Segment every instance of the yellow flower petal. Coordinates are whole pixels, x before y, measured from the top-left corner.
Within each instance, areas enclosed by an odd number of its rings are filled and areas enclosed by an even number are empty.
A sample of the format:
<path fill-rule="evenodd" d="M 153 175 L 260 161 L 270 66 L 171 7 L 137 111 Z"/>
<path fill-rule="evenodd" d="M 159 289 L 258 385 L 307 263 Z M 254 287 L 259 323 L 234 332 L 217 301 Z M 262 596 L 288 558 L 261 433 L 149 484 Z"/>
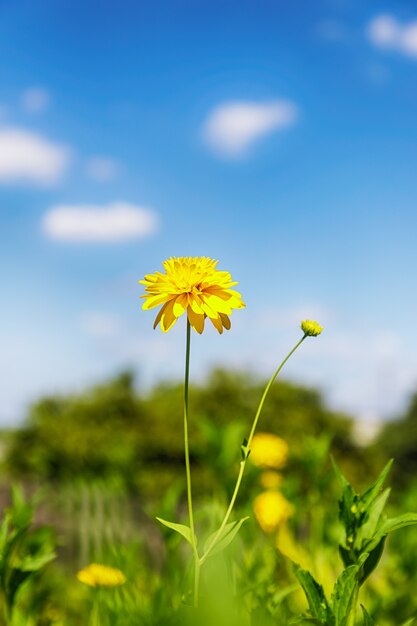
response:
<path fill-rule="evenodd" d="M 227 330 L 230 330 L 231 326 L 231 322 L 228 316 L 229 315 L 223 314 L 225 313 L 220 313 L 220 317 L 222 322 L 223 327 Z"/>
<path fill-rule="evenodd" d="M 160 295 L 162 294 L 157 295 L 146 298 L 148 299 L 143 303 L 142 308 L 144 310 L 148 310 L 166 302 L 169 298 L 166 294 Z"/>
<path fill-rule="evenodd" d="M 173 326 L 177 320 L 173 311 L 174 303 L 172 300 L 168 302 L 164 312 L 161 318 L 161 328 L 163 332 L 167 332 Z"/>
<path fill-rule="evenodd" d="M 176 299 L 174 302 L 173 311 L 174 315 L 178 318 L 179 317 L 183 314 L 186 309 L 188 305 L 188 301 L 187 296 L 186 294 L 180 294 Z"/>
<path fill-rule="evenodd" d="M 210 318 L 215 328 L 221 333 L 225 329 L 229 330 L 231 326 L 229 317 L 234 309 L 240 309 L 246 307 L 239 292 L 230 288 L 237 284 L 232 278 L 229 272 L 216 269 L 218 262 L 207 257 L 173 257 L 163 262 L 164 272 L 156 272 L 152 274 L 147 274 L 143 280 L 139 281 L 145 288 L 143 309 L 147 310 L 162 305 L 154 323 L 154 328 L 159 324 L 163 332 L 167 332 L 175 323 L 180 316 L 186 312 L 190 323 L 197 332 L 202 333 L 206 316 Z"/>
<path fill-rule="evenodd" d="M 200 334 L 203 332 L 204 328 L 204 324 L 205 318 L 204 314 L 199 314 L 194 312 L 192 308 L 188 308 L 188 319 L 189 321 L 191 326 Z"/>
<path fill-rule="evenodd" d="M 95 563 L 92 563 L 79 571 L 77 574 L 77 579 L 81 582 L 92 587 L 112 587 L 121 585 L 126 582 L 126 578 L 121 570 L 104 565 Z"/>
<path fill-rule="evenodd" d="M 212 323 L 219 333 L 222 334 L 223 332 L 223 325 L 220 316 L 216 318 L 211 317 L 210 319 Z"/>

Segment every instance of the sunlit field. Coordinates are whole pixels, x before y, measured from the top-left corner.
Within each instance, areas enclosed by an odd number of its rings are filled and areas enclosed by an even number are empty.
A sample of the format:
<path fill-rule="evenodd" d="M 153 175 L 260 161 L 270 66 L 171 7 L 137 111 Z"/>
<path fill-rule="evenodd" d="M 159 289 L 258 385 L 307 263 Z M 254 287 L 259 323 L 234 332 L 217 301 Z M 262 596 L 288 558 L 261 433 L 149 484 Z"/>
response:
<path fill-rule="evenodd" d="M 417 626 L 417 341 L 416 328 L 417 222 L 417 0 L 385 0 L 81 0 L 0 0 L 0 626 Z"/>
<path fill-rule="evenodd" d="M 4 436 L 4 498 L 11 499 L 0 528 L 1 565 L 0 569 L 2 617 L 4 625 L 124 625 L 243 624 L 260 626 L 312 623 L 333 626 L 412 624 L 417 605 L 414 590 L 416 582 L 417 512 L 412 512 L 417 485 L 404 466 L 414 444 L 411 434 L 416 415 L 415 402 L 401 422 L 386 426 L 371 446 L 352 427 L 352 419 L 328 410 L 318 392 L 277 379 L 289 358 L 301 358 L 305 342 L 320 340 L 323 329 L 317 321 L 301 320 L 299 340 L 278 365 L 266 385 L 243 372 L 213 371 L 206 384 L 194 385 L 190 379 L 191 347 L 210 319 L 220 334 L 231 329 L 231 320 L 245 305 L 230 274 L 206 257 L 169 258 L 162 271 L 145 276 L 144 309 L 159 307 L 155 322 L 166 334 L 178 320 L 185 330 L 185 383 L 159 385 L 146 395 L 136 392 L 129 372 L 78 395 L 45 397 L 32 406 L 25 426 Z M 394 467 L 390 454 L 398 455 Z"/>

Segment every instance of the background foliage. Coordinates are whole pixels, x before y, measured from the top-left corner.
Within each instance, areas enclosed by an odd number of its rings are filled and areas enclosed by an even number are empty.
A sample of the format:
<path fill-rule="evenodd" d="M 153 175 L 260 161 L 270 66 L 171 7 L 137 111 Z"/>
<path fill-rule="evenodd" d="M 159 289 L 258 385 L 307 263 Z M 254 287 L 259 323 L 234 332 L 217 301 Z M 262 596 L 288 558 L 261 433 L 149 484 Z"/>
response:
<path fill-rule="evenodd" d="M 28 494 L 41 488 L 42 496 L 35 519 L 35 527 L 46 524 L 54 529 L 58 558 L 39 575 L 36 585 L 26 585 L 17 600 L 26 621 L 32 610 L 35 624 L 75 624 L 92 609 L 93 595 L 75 579 L 76 570 L 94 560 L 121 568 L 129 581 L 119 589 L 106 590 L 100 599 L 103 624 L 134 624 L 185 623 L 190 554 L 175 534 L 157 524 L 155 517 L 186 520 L 182 427 L 182 384 L 164 383 L 146 393 L 137 390 L 130 372 L 124 372 L 114 379 L 77 395 L 44 397 L 31 407 L 26 423 L 16 431 L 3 433 L 3 501 L 8 499 L 6 484 L 19 480 Z M 272 532 L 264 532 L 252 510 L 255 498 L 265 491 L 263 471 L 251 463 L 239 497 L 237 517 L 250 516 L 224 558 L 215 559 L 205 575 L 205 589 L 215 588 L 220 608 L 225 606 L 230 580 L 240 609 L 227 604 L 229 624 L 244 606 L 246 618 L 239 615 L 239 622 L 260 625 L 287 623 L 292 614 L 306 610 L 305 598 L 295 585 L 290 559 L 313 573 L 328 594 L 343 565 L 336 552 L 341 535 L 337 503 L 341 491 L 330 461 L 330 453 L 359 492 L 375 478 L 391 455 L 395 457 L 390 515 L 416 509 L 417 484 L 414 477 L 417 442 L 417 395 L 404 416 L 384 426 L 374 444 L 362 445 L 353 419 L 328 409 L 318 391 L 282 381 L 273 386 L 261 420 L 260 430 L 277 434 L 289 444 L 289 457 L 275 487 L 291 505 L 292 514 Z M 241 446 L 264 385 L 246 373 L 215 370 L 204 384 L 192 386 L 190 400 L 192 469 L 197 508 L 197 524 L 204 535 L 218 522 L 236 476 Z M 360 596 L 381 625 L 401 623 L 417 612 L 415 595 L 417 534 L 411 527 L 393 535 L 381 565 L 365 584 Z"/>

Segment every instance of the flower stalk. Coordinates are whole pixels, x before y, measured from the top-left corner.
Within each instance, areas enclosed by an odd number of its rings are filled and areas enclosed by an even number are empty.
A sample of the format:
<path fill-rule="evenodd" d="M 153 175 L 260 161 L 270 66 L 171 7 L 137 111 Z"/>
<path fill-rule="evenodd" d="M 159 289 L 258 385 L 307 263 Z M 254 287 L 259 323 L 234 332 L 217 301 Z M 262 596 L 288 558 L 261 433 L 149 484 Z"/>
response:
<path fill-rule="evenodd" d="M 184 390 L 184 441 L 185 461 L 186 473 L 187 495 L 189 522 L 191 532 L 191 536 L 194 564 L 194 606 L 198 606 L 198 594 L 200 566 L 198 553 L 197 550 L 195 530 L 193 510 L 192 494 L 191 475 L 189 445 L 188 423 L 189 405 L 189 380 L 190 360 L 191 326 L 187 318 L 186 331 L 186 344 L 185 367 Z"/>
<path fill-rule="evenodd" d="M 164 273 L 158 272 L 147 275 L 139 282 L 145 286 L 145 293 L 141 296 L 145 301 L 142 308 L 146 310 L 161 306 L 154 323 L 155 329 L 159 324 L 163 332 L 168 332 L 183 314 L 187 315 L 184 393 L 184 447 L 189 527 L 157 518 L 163 524 L 184 536 L 191 545 L 194 562 L 194 589 L 193 596 L 194 606 L 198 607 L 200 574 L 201 568 L 225 530 L 237 499 L 253 439 L 264 404 L 271 387 L 283 367 L 307 336 L 318 336 L 322 331 L 322 327 L 314 320 L 305 320 L 301 322 L 303 336 L 280 364 L 267 384 L 258 406 L 248 437 L 241 446 L 242 458 L 236 483 L 230 502 L 222 522 L 202 556 L 198 555 L 193 509 L 188 425 L 189 409 L 189 384 L 191 325 L 200 335 L 204 330 L 205 322 L 208 318 L 220 334 L 231 328 L 230 315 L 234 309 L 241 309 L 245 307 L 240 293 L 231 288 L 238 284 L 228 272 L 216 269 L 218 262 L 207 257 L 172 257 L 163 263 Z M 235 530 L 235 534 L 244 520 L 241 520 Z"/>
<path fill-rule="evenodd" d="M 287 362 L 309 334 L 305 333 L 280 364 L 266 385 L 265 389 L 258 406 L 252 425 L 248 438 L 242 447 L 242 453 L 243 457 L 240 463 L 239 473 L 237 479 L 233 493 L 227 510 L 220 527 L 207 548 L 200 560 L 200 564 L 204 563 L 219 538 L 223 532 L 228 522 L 236 501 L 240 489 L 247 461 L 249 457 L 251 444 L 267 396 L 275 380 Z"/>

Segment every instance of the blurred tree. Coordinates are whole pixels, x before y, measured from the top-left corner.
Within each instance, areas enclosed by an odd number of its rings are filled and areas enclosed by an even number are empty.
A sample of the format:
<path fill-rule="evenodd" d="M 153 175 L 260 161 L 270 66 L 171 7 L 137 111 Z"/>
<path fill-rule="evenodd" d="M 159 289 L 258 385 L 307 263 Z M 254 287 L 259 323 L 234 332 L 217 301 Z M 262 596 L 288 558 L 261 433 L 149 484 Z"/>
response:
<path fill-rule="evenodd" d="M 57 482 L 92 477 L 101 478 L 118 477 L 128 486 L 159 497 L 175 476 L 182 475 L 183 465 L 182 408 L 182 383 L 162 383 L 146 395 L 135 390 L 132 372 L 123 372 L 114 379 L 77 395 L 48 397 L 40 400 L 31 407 L 26 424 L 9 436 L 5 452 L 7 468 L 13 476 Z M 191 388 L 190 399 L 192 461 L 202 489 L 234 479 L 243 436 L 247 433 L 265 384 L 248 374 L 219 370 L 213 371 L 205 383 Z M 337 455 L 357 459 L 358 451 L 351 438 L 352 424 L 350 419 L 326 408 L 318 391 L 282 381 L 273 386 L 266 402 L 258 430 L 273 432 L 288 440 L 293 458 L 301 458 L 308 438 L 316 439 L 327 433 L 333 440 L 333 448 Z"/>
<path fill-rule="evenodd" d="M 383 452 L 386 457 L 393 457 L 395 460 L 393 475 L 394 480 L 402 485 L 409 484 L 415 478 L 417 470 L 417 392 L 411 398 L 408 408 L 403 416 L 387 423 L 381 431 L 375 443 L 375 447 Z"/>

